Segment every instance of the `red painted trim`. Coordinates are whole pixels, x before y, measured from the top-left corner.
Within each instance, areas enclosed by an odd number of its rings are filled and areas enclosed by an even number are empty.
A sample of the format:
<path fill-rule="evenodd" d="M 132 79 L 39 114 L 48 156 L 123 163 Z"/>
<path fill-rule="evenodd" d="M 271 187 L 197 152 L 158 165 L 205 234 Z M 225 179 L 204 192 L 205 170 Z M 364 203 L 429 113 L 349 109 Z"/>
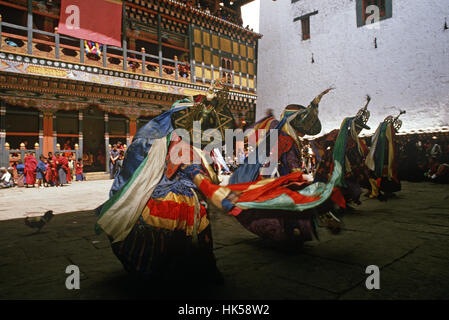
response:
<path fill-rule="evenodd" d="M 32 132 L 34 133 L 26 132 L 6 132 L 6 135 L 13 136 L 39 136 L 39 135 L 38 131 L 37 133 Z"/>
<path fill-rule="evenodd" d="M 74 137 L 78 138 L 79 136 L 79 134 L 61 134 L 57 133 L 56 136 L 59 137 Z"/>
<path fill-rule="evenodd" d="M 128 136 L 124 135 L 109 135 L 109 138 L 125 138 Z"/>

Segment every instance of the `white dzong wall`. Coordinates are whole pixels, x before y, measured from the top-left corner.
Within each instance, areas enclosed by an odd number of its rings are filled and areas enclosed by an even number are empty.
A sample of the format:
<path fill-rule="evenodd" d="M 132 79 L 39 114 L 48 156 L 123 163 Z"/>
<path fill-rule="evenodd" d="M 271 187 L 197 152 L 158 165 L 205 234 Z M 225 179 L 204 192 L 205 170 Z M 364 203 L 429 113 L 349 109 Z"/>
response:
<path fill-rule="evenodd" d="M 379 122 L 389 115 L 397 115 L 400 109 L 406 110 L 401 131 L 433 128 L 437 129 L 449 126 L 449 30 L 444 30 L 445 18 L 449 26 L 449 0 L 392 0 L 392 17 L 376 23 L 377 29 L 366 26 L 357 27 L 356 0 L 299 0 L 294 3 L 289 0 L 262 0 L 260 12 L 260 32 L 264 37 L 259 41 L 258 58 L 258 96 L 256 120 L 262 118 L 269 107 L 275 110 L 275 115 L 279 116 L 286 105 L 292 103 L 306 105 L 321 91 L 331 86 L 337 88 L 322 99 L 319 110 L 323 134 L 339 127 L 344 117 L 355 115 L 358 109 L 364 105 L 366 93 L 372 98 L 369 108 L 371 115 L 368 124 L 374 132 Z M 302 40 L 301 21 L 292 22 L 296 18 L 315 11 L 319 12 L 310 17 L 310 40 Z M 374 43 L 377 38 L 377 49 Z"/>

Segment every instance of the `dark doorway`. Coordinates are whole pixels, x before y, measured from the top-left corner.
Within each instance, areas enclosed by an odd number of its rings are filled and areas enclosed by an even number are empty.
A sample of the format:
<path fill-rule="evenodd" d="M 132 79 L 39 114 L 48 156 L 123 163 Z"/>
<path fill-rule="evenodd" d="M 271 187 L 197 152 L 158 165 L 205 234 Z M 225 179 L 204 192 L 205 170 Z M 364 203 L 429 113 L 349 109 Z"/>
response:
<path fill-rule="evenodd" d="M 106 171 L 105 152 L 105 139 L 104 134 L 105 130 L 104 117 L 104 112 L 95 107 L 90 107 L 83 112 L 83 157 L 84 171 L 87 172 Z"/>

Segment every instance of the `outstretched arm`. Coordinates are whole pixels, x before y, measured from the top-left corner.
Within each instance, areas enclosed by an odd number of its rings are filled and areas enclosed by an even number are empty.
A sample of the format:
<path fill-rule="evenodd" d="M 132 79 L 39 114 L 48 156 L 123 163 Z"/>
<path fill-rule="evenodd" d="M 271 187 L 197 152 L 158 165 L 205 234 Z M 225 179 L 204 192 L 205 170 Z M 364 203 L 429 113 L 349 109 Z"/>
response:
<path fill-rule="evenodd" d="M 188 164 L 182 166 L 182 169 L 190 178 L 203 195 L 207 197 L 216 207 L 223 209 L 227 211 L 231 211 L 234 208 L 235 204 L 238 200 L 239 196 L 238 192 L 232 192 L 229 188 L 222 186 L 217 185 L 213 183 L 211 179 L 203 171 L 201 166 L 197 164 Z"/>

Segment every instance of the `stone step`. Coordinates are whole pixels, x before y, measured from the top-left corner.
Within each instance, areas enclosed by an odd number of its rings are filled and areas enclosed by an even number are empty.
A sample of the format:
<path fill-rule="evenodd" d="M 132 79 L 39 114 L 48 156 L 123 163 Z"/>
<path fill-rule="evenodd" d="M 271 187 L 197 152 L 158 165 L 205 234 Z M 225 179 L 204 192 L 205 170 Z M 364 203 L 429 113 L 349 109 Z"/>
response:
<path fill-rule="evenodd" d="M 110 178 L 110 174 L 106 172 L 86 172 L 88 173 L 84 173 L 86 182 L 87 181 L 102 180 L 109 180 Z"/>

